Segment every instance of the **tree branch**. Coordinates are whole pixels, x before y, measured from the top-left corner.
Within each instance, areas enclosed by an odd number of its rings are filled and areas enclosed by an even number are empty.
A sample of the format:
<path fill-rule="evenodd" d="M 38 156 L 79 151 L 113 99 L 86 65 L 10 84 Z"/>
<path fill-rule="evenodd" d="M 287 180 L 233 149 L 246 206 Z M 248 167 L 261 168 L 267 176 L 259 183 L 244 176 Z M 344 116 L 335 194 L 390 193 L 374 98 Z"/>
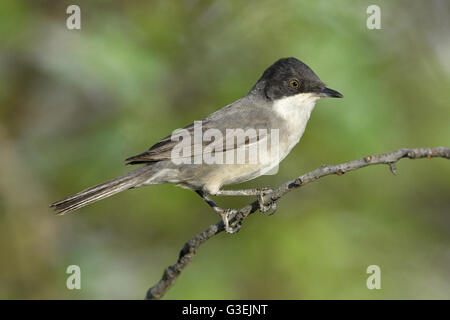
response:
<path fill-rule="evenodd" d="M 396 170 L 395 163 L 403 158 L 415 159 L 426 158 L 430 159 L 436 157 L 450 159 L 450 148 L 446 147 L 440 147 L 436 148 L 400 149 L 392 152 L 370 156 L 336 165 L 325 165 L 320 168 L 299 177 L 282 185 L 263 197 L 264 205 L 270 205 L 292 190 L 313 182 L 325 176 L 335 174 L 339 175 L 371 165 L 385 164 L 389 166 L 392 173 L 396 175 Z M 173 284 L 182 271 L 192 260 L 197 250 L 203 243 L 224 230 L 224 223 L 221 221 L 212 225 L 186 243 L 180 253 L 176 263 L 166 268 L 160 281 L 148 290 L 146 299 L 160 299 Z M 229 220 L 232 227 L 242 223 L 245 218 L 259 209 L 258 201 L 255 201 L 250 204 L 238 210 L 231 216 Z"/>

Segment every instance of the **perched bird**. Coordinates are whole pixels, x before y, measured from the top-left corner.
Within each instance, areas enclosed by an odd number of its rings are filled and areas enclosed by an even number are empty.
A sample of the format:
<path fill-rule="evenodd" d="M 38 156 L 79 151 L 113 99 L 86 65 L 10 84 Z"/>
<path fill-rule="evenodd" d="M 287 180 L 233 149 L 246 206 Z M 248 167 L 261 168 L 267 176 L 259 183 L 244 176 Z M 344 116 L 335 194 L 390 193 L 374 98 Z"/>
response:
<path fill-rule="evenodd" d="M 107 182 L 92 187 L 50 205 L 60 214 L 67 213 L 125 190 L 148 185 L 171 183 L 196 191 L 222 218 L 227 232 L 231 233 L 237 231 L 229 226 L 228 219 L 230 212 L 217 206 L 207 195 L 257 195 L 260 202 L 267 189 L 235 190 L 220 190 L 224 186 L 244 182 L 258 177 L 276 167 L 286 157 L 302 136 L 311 113 L 317 101 L 324 97 L 343 98 L 340 93 L 327 87 L 308 66 L 295 58 L 284 58 L 277 61 L 266 70 L 247 95 L 201 120 L 176 131 L 171 135 L 161 140 L 144 153 L 126 159 L 127 164 L 140 164 L 139 168 Z M 261 204 L 260 211 L 268 210 Z M 238 155 L 242 150 L 244 159 Z"/>

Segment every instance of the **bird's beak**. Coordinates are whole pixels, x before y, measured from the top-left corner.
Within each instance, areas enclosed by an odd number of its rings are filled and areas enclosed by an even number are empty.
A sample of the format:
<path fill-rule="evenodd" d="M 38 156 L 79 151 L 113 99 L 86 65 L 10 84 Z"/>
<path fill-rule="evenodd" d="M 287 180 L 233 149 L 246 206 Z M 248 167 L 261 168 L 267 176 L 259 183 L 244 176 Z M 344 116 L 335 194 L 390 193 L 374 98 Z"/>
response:
<path fill-rule="evenodd" d="M 340 93 L 332 89 L 325 87 L 319 92 L 319 96 L 322 97 L 342 98 L 343 98 L 343 95 Z"/>

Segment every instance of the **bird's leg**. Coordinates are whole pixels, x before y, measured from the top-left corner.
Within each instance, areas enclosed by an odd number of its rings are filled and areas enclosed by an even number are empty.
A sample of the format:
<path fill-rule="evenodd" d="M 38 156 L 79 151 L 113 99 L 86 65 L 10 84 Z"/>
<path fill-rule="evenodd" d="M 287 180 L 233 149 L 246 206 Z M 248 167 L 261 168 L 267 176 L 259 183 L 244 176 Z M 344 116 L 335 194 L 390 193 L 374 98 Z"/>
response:
<path fill-rule="evenodd" d="M 277 207 L 277 202 L 273 201 L 268 205 L 264 205 L 264 196 L 269 193 L 273 192 L 273 190 L 268 188 L 260 188 L 256 189 L 234 190 L 220 190 L 212 195 L 219 196 L 252 196 L 256 194 L 259 205 L 259 209 L 261 213 L 265 213 L 271 210 L 270 215 L 275 214 Z"/>
<path fill-rule="evenodd" d="M 200 195 L 205 201 L 221 218 L 223 222 L 225 227 L 225 231 L 228 233 L 235 233 L 239 231 L 241 227 L 241 223 L 237 223 L 239 224 L 234 228 L 230 227 L 229 222 L 229 215 L 235 212 L 237 210 L 231 209 L 223 209 L 219 207 L 216 203 L 207 196 L 206 192 L 205 192 L 201 190 L 196 190 L 196 193 Z"/>
<path fill-rule="evenodd" d="M 264 198 L 265 194 L 272 192 L 273 190 L 265 188 L 264 187 L 258 195 L 259 210 L 261 213 L 265 213 L 269 212 L 268 215 L 272 215 L 276 212 L 277 208 L 277 200 L 273 200 L 267 205 L 264 204 Z"/>
<path fill-rule="evenodd" d="M 215 196 L 258 196 L 262 191 L 262 189 L 244 189 L 242 190 L 220 190 L 213 194 Z M 269 189 L 265 188 L 265 190 L 269 190 L 272 191 Z"/>

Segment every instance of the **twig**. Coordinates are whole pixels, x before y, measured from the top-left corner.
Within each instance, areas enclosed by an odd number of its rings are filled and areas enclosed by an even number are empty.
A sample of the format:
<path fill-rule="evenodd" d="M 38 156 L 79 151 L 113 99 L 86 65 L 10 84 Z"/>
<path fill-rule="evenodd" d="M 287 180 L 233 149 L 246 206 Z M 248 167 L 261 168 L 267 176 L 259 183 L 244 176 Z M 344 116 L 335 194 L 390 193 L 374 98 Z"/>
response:
<path fill-rule="evenodd" d="M 283 196 L 290 191 L 315 181 L 325 176 L 335 174 L 339 175 L 371 165 L 387 164 L 394 175 L 396 172 L 395 163 L 403 158 L 415 159 L 426 158 L 430 159 L 436 157 L 450 159 L 450 148 L 446 147 L 439 147 L 437 148 L 401 149 L 387 153 L 369 156 L 337 165 L 326 165 L 286 183 L 268 193 L 263 197 L 264 205 L 268 205 L 279 200 Z M 147 291 L 146 299 L 160 299 L 173 284 L 182 271 L 192 260 L 198 248 L 203 243 L 224 230 L 224 223 L 221 221 L 210 226 L 204 231 L 196 236 L 186 243 L 180 252 L 177 262 L 165 269 L 162 279 Z M 238 210 L 230 219 L 230 226 L 234 227 L 238 224 L 241 224 L 244 219 L 259 209 L 258 200 Z"/>

